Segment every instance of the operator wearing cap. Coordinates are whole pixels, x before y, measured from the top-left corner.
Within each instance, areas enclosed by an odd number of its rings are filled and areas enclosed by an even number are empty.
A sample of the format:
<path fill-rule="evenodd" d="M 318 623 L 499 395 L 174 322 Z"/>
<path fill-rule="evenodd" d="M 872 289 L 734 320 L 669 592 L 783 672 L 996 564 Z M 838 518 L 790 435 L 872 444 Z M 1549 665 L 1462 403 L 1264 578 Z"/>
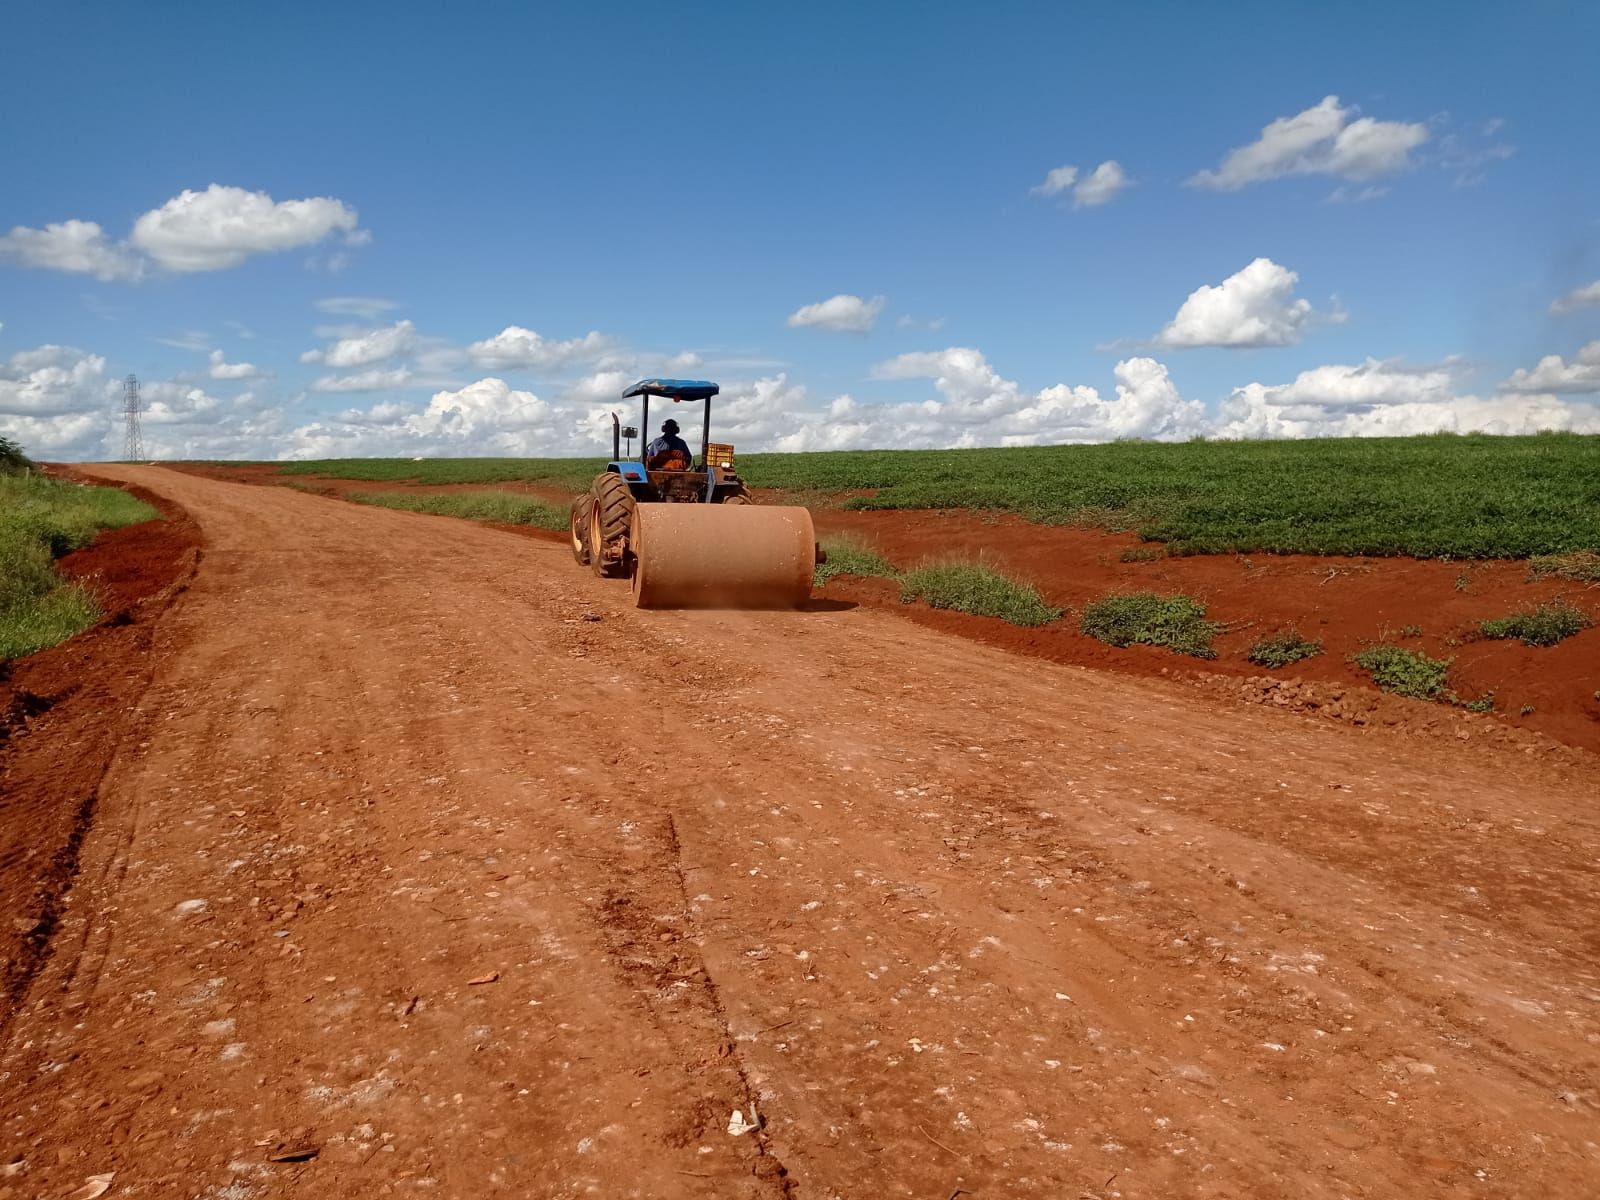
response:
<path fill-rule="evenodd" d="M 688 470 L 692 462 L 692 455 L 686 442 L 679 435 L 679 427 L 675 420 L 668 418 L 661 426 L 661 436 L 649 443 L 645 451 L 645 465 L 649 470 Z"/>

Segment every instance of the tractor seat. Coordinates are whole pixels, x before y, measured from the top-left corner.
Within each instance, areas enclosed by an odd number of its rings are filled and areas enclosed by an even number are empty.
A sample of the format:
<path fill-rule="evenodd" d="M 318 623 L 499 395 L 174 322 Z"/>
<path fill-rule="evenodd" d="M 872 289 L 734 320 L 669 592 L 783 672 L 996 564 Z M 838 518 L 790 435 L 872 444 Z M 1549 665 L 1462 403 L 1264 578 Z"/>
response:
<path fill-rule="evenodd" d="M 666 452 L 659 456 L 659 461 L 652 466 L 648 464 L 649 469 L 663 471 L 686 471 L 690 469 L 691 463 L 689 457 L 676 450 Z"/>

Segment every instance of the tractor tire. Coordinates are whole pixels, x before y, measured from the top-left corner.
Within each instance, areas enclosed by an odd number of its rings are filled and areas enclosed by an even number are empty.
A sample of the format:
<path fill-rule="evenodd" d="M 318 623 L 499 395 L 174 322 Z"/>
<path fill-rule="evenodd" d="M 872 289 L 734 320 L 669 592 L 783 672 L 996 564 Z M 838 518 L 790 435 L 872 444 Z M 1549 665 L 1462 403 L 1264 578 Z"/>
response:
<path fill-rule="evenodd" d="M 605 578 L 617 578 L 627 575 L 626 558 L 606 560 L 603 548 L 628 535 L 631 524 L 635 500 L 626 482 L 617 474 L 608 472 L 596 477 L 591 489 L 588 547 L 590 565 L 596 575 Z"/>
<path fill-rule="evenodd" d="M 740 492 L 734 492 L 724 496 L 718 501 L 722 504 L 730 504 L 749 505 L 754 503 L 747 493 Z"/>
<path fill-rule="evenodd" d="M 569 529 L 571 549 L 574 559 L 580 566 L 589 564 L 590 558 L 588 525 L 590 521 L 590 495 L 577 497 L 572 503 Z"/>

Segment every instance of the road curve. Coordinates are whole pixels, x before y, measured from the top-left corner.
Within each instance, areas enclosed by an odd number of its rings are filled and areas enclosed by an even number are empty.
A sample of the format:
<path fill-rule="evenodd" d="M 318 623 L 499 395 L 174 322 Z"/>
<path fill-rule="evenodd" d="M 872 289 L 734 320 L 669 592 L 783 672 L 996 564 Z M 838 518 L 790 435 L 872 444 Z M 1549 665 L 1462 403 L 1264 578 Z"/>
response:
<path fill-rule="evenodd" d="M 556 547 L 478 526 L 148 468 L 102 466 L 94 474 L 140 484 L 188 509 L 208 542 L 193 587 L 162 619 L 155 676 L 104 784 L 52 956 L 13 1023 L 0 1065 L 2 1195 L 61 1195 L 108 1171 L 118 1196 L 271 1197 L 1162 1197 L 1593 1196 L 1600 1193 L 1600 783 L 1572 760 L 1227 707 L 1172 686 L 1020 659 L 865 610 L 751 614 L 643 612 Z"/>

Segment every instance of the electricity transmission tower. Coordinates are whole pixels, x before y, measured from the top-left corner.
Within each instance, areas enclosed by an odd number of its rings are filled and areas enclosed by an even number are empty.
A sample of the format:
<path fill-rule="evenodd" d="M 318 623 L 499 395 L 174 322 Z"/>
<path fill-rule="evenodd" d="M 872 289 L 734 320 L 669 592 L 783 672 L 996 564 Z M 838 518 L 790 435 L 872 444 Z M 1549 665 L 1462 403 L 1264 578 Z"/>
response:
<path fill-rule="evenodd" d="M 125 378 L 123 388 L 123 407 L 125 430 L 123 461 L 136 462 L 141 461 L 145 458 L 140 420 L 140 401 L 138 380 L 135 375 L 130 374 Z"/>

